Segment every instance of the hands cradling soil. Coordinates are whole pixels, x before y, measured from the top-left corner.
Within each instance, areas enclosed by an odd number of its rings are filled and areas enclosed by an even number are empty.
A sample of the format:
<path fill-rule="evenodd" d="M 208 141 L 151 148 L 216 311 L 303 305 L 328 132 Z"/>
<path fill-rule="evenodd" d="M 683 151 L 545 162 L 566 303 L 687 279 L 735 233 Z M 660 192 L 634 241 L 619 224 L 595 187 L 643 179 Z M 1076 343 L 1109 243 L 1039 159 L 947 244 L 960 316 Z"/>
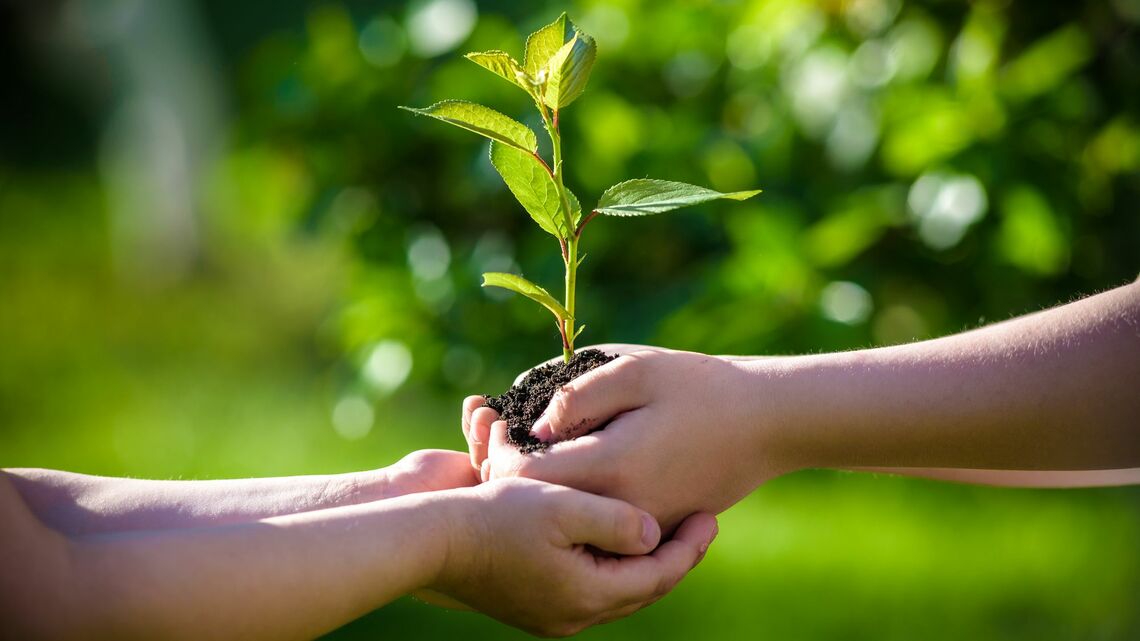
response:
<path fill-rule="evenodd" d="M 533 438 L 547 445 L 546 449 L 520 448 L 508 438 L 508 425 L 494 408 L 484 406 L 483 397 L 470 397 L 464 402 L 463 425 L 473 464 L 484 481 L 517 476 L 541 480 L 623 500 L 651 512 L 667 533 L 693 512 L 721 512 L 779 471 L 775 466 L 757 466 L 755 462 L 771 455 L 762 430 L 751 429 L 747 407 L 757 399 L 745 399 L 741 371 L 732 361 L 696 353 L 623 345 L 606 345 L 600 350 L 621 356 L 561 386 L 531 431 Z"/>

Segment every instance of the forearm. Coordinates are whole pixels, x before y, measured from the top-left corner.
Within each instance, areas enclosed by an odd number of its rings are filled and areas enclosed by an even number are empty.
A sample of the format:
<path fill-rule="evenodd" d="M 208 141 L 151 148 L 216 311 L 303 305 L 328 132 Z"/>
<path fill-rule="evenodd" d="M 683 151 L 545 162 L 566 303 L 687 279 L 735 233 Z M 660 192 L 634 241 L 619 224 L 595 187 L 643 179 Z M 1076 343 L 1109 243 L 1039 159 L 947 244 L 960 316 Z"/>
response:
<path fill-rule="evenodd" d="M 767 439 L 803 467 L 918 467 L 1047 470 L 1140 468 L 1140 315 L 1140 285 L 1134 284 L 1061 307 L 951 337 L 890 348 L 738 363 L 753 383 L 754 414 Z"/>
<path fill-rule="evenodd" d="M 65 627 L 90 638 L 227 638 L 260 639 L 313 638 L 432 581 L 447 556 L 448 542 L 445 536 L 457 496 L 455 492 L 439 492 L 397 498 L 369 504 L 303 513 L 229 526 L 79 537 L 72 544 L 75 602 L 60 611 L 73 618 Z"/>
<path fill-rule="evenodd" d="M 44 469 L 9 469 L 4 471 L 31 511 L 40 521 L 66 535 L 76 535 L 138 530 L 158 530 L 242 523 L 278 516 L 357 504 L 392 496 L 391 472 L 387 468 L 347 474 L 204 481 L 158 481 L 101 477 Z"/>
<path fill-rule="evenodd" d="M 1048 470 L 1004 470 L 957 468 L 924 468 L 852 467 L 853 471 L 900 475 L 952 482 L 1007 487 L 1038 488 L 1072 488 L 1140 485 L 1140 468 L 1121 469 L 1056 471 Z"/>

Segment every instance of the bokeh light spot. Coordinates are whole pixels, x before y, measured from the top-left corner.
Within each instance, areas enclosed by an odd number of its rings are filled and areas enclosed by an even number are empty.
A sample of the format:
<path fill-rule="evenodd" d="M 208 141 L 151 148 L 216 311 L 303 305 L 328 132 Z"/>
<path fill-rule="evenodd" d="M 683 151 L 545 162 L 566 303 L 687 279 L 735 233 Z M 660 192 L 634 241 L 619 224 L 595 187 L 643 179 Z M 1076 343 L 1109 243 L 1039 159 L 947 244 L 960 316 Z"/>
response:
<path fill-rule="evenodd" d="M 358 46 L 364 59 L 374 66 L 381 68 L 387 68 L 398 62 L 405 52 L 407 45 L 407 40 L 403 30 L 393 19 L 385 17 L 380 17 L 372 19 L 362 30 L 358 39 Z"/>
<path fill-rule="evenodd" d="M 471 0 L 426 0 L 413 3 L 410 7 L 407 28 L 412 51 L 422 57 L 433 57 L 453 49 L 466 39 L 473 29 L 477 18 L 477 8 Z"/>
<path fill-rule="evenodd" d="M 829 284 L 822 290 L 820 300 L 821 311 L 826 318 L 843 324 L 856 325 L 865 322 L 870 316 L 873 310 L 873 301 L 870 293 L 856 283 L 844 281 L 836 281 Z"/>
<path fill-rule="evenodd" d="M 976 177 L 969 175 L 954 175 L 938 173 L 928 173 L 922 175 L 912 186 L 908 196 L 908 206 L 917 224 L 920 238 L 930 247 L 941 250 L 950 248 L 959 243 L 970 226 L 980 219 L 986 213 L 988 201 L 984 187 Z"/>
<path fill-rule="evenodd" d="M 376 344 L 369 352 L 363 368 L 364 379 L 379 393 L 388 393 L 398 388 L 407 378 L 411 371 L 413 364 L 412 354 L 405 344 L 396 340 L 384 340 Z"/>
<path fill-rule="evenodd" d="M 332 416 L 332 424 L 337 434 L 348 440 L 356 440 L 364 437 L 371 431 L 374 421 L 374 411 L 370 403 L 362 397 L 354 395 L 349 395 L 338 400 L 333 409 Z"/>

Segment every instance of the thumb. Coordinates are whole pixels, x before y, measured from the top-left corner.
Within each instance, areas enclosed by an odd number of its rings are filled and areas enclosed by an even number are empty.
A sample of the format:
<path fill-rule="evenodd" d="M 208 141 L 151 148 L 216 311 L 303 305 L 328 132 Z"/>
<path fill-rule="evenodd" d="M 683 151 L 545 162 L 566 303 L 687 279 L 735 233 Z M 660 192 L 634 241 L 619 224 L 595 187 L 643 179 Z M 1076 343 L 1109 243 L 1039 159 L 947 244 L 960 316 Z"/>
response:
<path fill-rule="evenodd" d="M 572 439 L 590 432 L 619 414 L 641 407 L 645 401 L 641 381 L 644 375 L 645 364 L 639 354 L 635 353 L 620 357 L 569 382 L 556 392 L 543 415 L 536 421 L 531 431 L 536 438 L 545 442 L 555 442 Z"/>
<path fill-rule="evenodd" d="M 626 555 L 640 555 L 649 553 L 656 547 L 661 537 L 661 530 L 656 520 L 648 513 L 622 501 L 573 490 L 567 492 L 567 502 L 561 508 L 559 523 L 571 544 L 588 544 L 610 552 Z"/>

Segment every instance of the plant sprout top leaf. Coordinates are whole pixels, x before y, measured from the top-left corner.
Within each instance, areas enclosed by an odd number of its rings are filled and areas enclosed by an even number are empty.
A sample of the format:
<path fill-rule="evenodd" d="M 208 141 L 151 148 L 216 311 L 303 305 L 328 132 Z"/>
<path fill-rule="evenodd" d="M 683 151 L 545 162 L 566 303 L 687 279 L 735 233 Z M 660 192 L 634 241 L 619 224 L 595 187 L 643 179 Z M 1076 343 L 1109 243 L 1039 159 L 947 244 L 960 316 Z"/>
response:
<path fill-rule="evenodd" d="M 688 206 L 719 199 L 745 200 L 761 192 L 761 190 L 742 191 L 725 193 L 685 183 L 653 179 L 634 179 L 613 185 L 603 193 L 596 209 L 599 213 L 617 216 L 636 216 L 661 213 Z"/>
<path fill-rule="evenodd" d="M 570 104 L 583 92 L 596 57 L 596 45 L 593 38 L 575 30 L 575 35 L 559 49 L 549 61 L 547 67 L 547 75 L 545 92 L 543 98 L 545 104 L 552 109 L 557 110 Z"/>
<path fill-rule="evenodd" d="M 537 151 L 537 138 L 530 128 L 499 112 L 479 104 L 460 100 L 447 100 L 422 109 L 406 107 L 399 108 L 441 120 L 519 149 L 526 152 L 533 153 Z"/>
<path fill-rule="evenodd" d="M 531 77 L 541 82 L 546 79 L 540 77 L 542 70 L 546 68 L 549 61 L 573 36 L 576 29 L 568 19 L 566 13 L 562 13 L 559 17 L 549 24 L 537 30 L 528 37 L 526 43 L 524 61 L 525 72 Z"/>
<path fill-rule="evenodd" d="M 571 320 L 572 318 L 566 309 L 552 296 L 545 289 L 518 275 L 498 272 L 483 273 L 483 286 L 494 286 L 510 290 L 525 296 L 547 308 L 561 321 Z"/>
<path fill-rule="evenodd" d="M 474 52 L 466 54 L 465 58 L 487 69 L 532 94 L 536 90 L 528 80 L 526 73 L 520 64 L 504 51 L 493 50 L 485 52 Z"/>

